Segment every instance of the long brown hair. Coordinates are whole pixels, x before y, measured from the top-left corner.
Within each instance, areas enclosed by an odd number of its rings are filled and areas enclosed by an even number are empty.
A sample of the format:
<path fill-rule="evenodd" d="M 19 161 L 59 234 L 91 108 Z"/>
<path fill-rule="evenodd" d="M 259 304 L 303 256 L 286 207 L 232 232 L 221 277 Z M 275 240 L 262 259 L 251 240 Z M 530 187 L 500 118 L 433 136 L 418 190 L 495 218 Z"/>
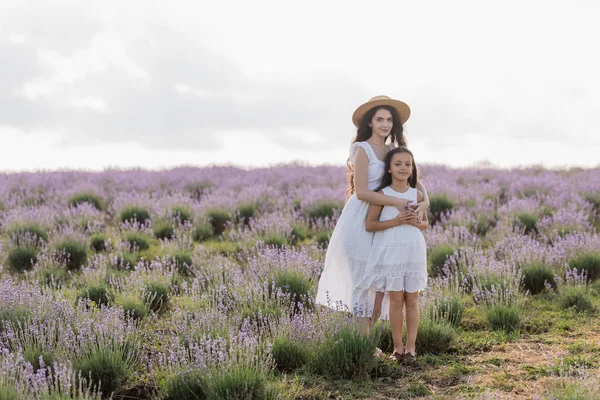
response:
<path fill-rule="evenodd" d="M 392 181 L 392 174 L 389 172 L 391 168 L 391 163 L 394 155 L 401 153 L 406 153 L 411 155 L 412 163 L 412 169 L 411 174 L 408 180 L 409 187 L 415 188 L 417 183 L 418 176 L 417 167 L 415 162 L 413 153 L 405 146 L 401 146 L 391 150 L 386 154 L 385 161 L 385 169 L 381 179 L 381 184 L 373 191 L 379 191 L 386 187 L 391 185 Z"/>
<path fill-rule="evenodd" d="M 399 114 L 394 107 L 383 105 L 371 109 L 366 113 L 360 121 L 356 136 L 352 139 L 352 144 L 358 142 L 367 141 L 372 135 L 372 129 L 370 125 L 375 114 L 380 109 L 384 109 L 389 111 L 392 116 L 393 125 L 390 133 L 386 138 L 386 140 L 399 146 L 406 146 L 406 140 L 403 131 L 403 126 Z M 346 201 L 355 193 L 354 178 L 354 167 L 352 162 L 350 162 L 350 158 L 348 158 L 347 163 L 348 170 L 347 175 L 349 186 L 346 192 Z"/>

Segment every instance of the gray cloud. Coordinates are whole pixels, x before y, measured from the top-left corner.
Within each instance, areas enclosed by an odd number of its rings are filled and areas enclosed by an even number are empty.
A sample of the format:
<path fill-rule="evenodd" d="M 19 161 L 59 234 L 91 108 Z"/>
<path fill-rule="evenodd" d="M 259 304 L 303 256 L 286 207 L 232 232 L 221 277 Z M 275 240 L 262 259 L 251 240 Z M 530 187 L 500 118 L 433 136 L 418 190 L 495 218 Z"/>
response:
<path fill-rule="evenodd" d="M 40 60 L 38 50 L 55 52 L 65 62 L 74 57 L 82 57 L 102 32 L 115 35 L 97 20 L 91 20 L 85 12 L 60 14 L 53 10 L 45 10 L 59 19 L 43 19 L 41 9 L 28 20 L 21 13 L 15 12 L 13 26 L 15 31 L 25 36 L 25 43 L 12 43 L 6 34 L 12 30 L 10 25 L 0 37 L 2 64 L 0 124 L 29 129 L 54 129 L 63 135 L 62 145 L 102 142 L 136 141 L 148 147 L 165 149 L 194 148 L 205 150 L 219 148 L 227 137 L 221 133 L 234 130 L 255 130 L 265 134 L 275 142 L 290 147 L 305 149 L 314 147 L 314 143 L 285 132 L 290 129 L 323 133 L 322 142 L 324 147 L 347 142 L 348 132 L 339 126 L 339 121 L 349 120 L 348 111 L 322 94 L 334 92 L 336 98 L 356 97 L 363 90 L 349 79 L 331 77 L 306 84 L 298 84 L 282 81 L 253 82 L 245 77 L 242 70 L 223 53 L 207 48 L 201 40 L 156 23 L 142 35 L 132 38 L 120 37 L 127 59 L 122 62 L 113 58 L 101 59 L 73 82 L 65 82 L 55 77 L 59 72 Z M 41 80 L 56 86 L 49 94 L 29 100 L 23 96 L 24 85 Z M 107 110 L 99 110 L 92 107 L 73 107 L 72 102 L 91 98 L 104 103 Z M 69 27 L 69 33 L 56 28 L 56 24 Z M 177 90 L 178 85 L 185 90 Z"/>

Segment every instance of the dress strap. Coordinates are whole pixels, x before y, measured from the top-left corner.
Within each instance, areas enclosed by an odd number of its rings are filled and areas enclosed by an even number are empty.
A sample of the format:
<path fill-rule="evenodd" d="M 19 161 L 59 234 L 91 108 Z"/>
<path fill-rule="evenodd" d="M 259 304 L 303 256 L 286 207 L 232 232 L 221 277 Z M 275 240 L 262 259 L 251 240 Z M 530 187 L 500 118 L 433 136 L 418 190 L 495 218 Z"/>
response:
<path fill-rule="evenodd" d="M 369 163 L 373 162 L 376 158 L 375 154 L 374 154 L 373 150 L 369 144 L 365 142 L 356 142 L 351 145 L 350 150 L 350 160 L 353 164 L 355 158 L 358 147 L 361 147 L 365 152 L 367 156 Z"/>

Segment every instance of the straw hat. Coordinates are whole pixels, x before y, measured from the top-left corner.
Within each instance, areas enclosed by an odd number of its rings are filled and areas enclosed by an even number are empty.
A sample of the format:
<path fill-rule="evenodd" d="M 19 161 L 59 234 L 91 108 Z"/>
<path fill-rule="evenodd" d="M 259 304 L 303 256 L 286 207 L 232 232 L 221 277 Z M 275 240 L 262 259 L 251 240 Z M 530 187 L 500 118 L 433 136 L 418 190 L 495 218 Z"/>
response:
<path fill-rule="evenodd" d="M 368 111 L 374 107 L 385 105 L 391 106 L 396 109 L 396 110 L 400 116 L 401 123 L 404 124 L 409 118 L 411 112 L 409 106 L 405 103 L 401 101 L 393 99 L 387 96 L 381 95 L 372 98 L 367 102 L 361 105 L 357 108 L 353 114 L 352 119 L 355 126 L 358 127 L 361 119 Z"/>

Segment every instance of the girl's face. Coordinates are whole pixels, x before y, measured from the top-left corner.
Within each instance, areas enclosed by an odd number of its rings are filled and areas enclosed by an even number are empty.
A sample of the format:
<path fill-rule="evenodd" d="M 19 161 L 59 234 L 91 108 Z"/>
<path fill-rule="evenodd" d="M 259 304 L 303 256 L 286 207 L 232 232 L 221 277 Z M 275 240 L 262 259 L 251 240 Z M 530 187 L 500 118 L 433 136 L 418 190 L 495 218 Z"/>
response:
<path fill-rule="evenodd" d="M 372 129 L 372 136 L 376 136 L 380 137 L 385 138 L 389 135 L 392 129 L 393 125 L 393 121 L 392 114 L 388 110 L 384 109 L 379 109 L 374 115 L 369 125 Z"/>
<path fill-rule="evenodd" d="M 390 170 L 387 172 L 390 172 L 393 179 L 403 181 L 401 182 L 407 181 L 410 176 L 412 172 L 413 165 L 412 158 L 411 154 L 407 153 L 398 153 L 393 155 L 390 165 Z"/>

